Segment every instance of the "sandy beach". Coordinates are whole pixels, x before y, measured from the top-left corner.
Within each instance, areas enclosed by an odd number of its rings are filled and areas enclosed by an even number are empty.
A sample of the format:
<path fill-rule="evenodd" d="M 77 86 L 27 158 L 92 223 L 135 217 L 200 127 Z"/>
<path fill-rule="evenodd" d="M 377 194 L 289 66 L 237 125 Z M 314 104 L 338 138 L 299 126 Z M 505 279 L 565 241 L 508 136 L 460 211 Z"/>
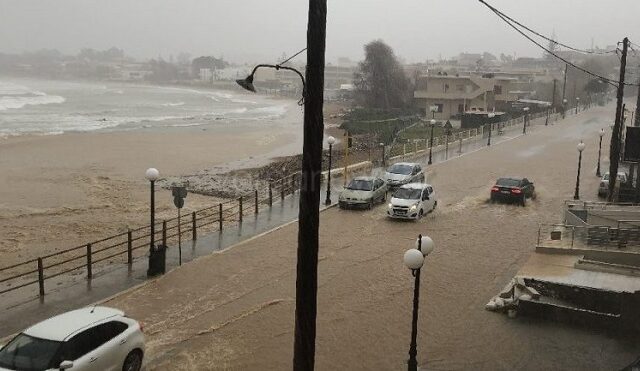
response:
<path fill-rule="evenodd" d="M 148 223 L 149 185 L 143 175 L 148 166 L 158 168 L 162 177 L 175 177 L 208 169 L 226 170 L 263 165 L 275 157 L 296 154 L 301 151 L 302 111 L 293 100 L 273 99 L 257 96 L 233 95 L 221 92 L 172 89 L 160 87 L 163 100 L 182 99 L 188 102 L 176 107 L 164 103 L 159 105 L 166 113 L 193 104 L 190 112 L 201 109 L 199 100 L 187 101 L 192 95 L 201 100 L 201 95 L 216 101 L 227 99 L 237 105 L 245 104 L 251 109 L 234 109 L 229 117 L 190 116 L 183 119 L 168 119 L 163 121 L 141 120 L 139 127 L 125 126 L 121 128 L 49 135 L 35 134 L 0 136 L 0 218 L 0 250 L 3 266 L 57 250 L 79 245 Z M 169 190 L 158 188 L 156 197 L 158 218 L 174 217 L 176 213 Z M 219 198 L 189 194 L 184 210 L 190 212 L 219 202 Z M 51 119 L 61 116 L 53 110 L 60 110 L 59 104 L 35 106 L 46 120 L 48 109 L 52 110 Z M 127 86 L 119 90 L 107 85 L 98 98 L 112 94 L 118 99 Z M 13 117 L 18 117 L 19 109 L 2 111 L 5 124 Z M 273 107 L 277 114 L 260 118 Z M 236 118 L 233 112 L 242 112 L 244 116 Z M 74 102 L 66 101 L 81 106 L 82 101 Z M 254 118 L 248 115 L 255 109 Z"/>

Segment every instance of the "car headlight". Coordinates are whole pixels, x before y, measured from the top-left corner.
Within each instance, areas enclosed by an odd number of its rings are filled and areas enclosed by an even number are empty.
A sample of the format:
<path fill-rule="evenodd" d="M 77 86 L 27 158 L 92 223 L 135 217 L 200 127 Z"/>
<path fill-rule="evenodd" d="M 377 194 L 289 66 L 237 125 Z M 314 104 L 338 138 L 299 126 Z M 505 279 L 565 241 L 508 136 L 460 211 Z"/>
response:
<path fill-rule="evenodd" d="M 417 208 L 417 204 L 415 204 L 410 207 L 410 211 L 415 211 Z"/>
<path fill-rule="evenodd" d="M 388 208 L 393 208 L 393 204 L 392 203 L 388 203 Z"/>

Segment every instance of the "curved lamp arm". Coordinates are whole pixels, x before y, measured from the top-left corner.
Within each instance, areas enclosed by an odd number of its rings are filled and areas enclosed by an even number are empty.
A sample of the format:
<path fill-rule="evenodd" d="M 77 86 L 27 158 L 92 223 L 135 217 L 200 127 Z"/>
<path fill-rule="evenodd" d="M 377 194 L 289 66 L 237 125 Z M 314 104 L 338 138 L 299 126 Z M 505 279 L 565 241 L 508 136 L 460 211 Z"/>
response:
<path fill-rule="evenodd" d="M 301 79 L 303 87 L 301 99 L 298 102 L 299 105 L 303 105 L 306 94 L 306 86 L 305 81 L 303 75 L 299 71 L 294 68 L 286 66 L 279 65 L 263 64 L 257 64 L 253 69 L 251 73 L 247 78 L 240 80 L 235 80 L 238 84 L 247 90 L 255 92 L 255 88 L 253 85 L 253 81 L 254 75 L 258 68 L 262 68 L 263 67 L 268 68 L 272 68 L 278 70 L 282 69 L 291 71 L 296 73 Z"/>

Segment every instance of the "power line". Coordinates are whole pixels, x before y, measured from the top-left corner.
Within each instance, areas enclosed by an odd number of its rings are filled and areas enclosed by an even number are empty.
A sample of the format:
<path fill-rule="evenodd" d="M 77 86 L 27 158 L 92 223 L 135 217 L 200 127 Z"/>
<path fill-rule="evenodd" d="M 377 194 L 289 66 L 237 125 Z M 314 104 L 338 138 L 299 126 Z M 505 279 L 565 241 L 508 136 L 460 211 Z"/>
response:
<path fill-rule="evenodd" d="M 551 55 L 571 66 L 583 72 L 599 79 L 617 88 L 619 82 L 603 76 L 597 74 L 579 66 L 571 62 L 545 47 L 528 35 L 521 30 L 508 20 L 506 15 L 505 15 L 495 8 L 488 4 L 483 0 L 478 0 L 483 4 L 491 10 L 506 23 L 515 30 L 530 41 Z M 639 86 L 638 84 L 624 83 L 623 81 L 623 85 L 628 86 Z"/>
<path fill-rule="evenodd" d="M 304 48 L 293 55 L 282 62 L 278 64 L 281 65 L 282 65 L 286 63 L 292 59 L 306 50 L 307 49 L 306 47 Z"/>
<path fill-rule="evenodd" d="M 527 30 L 532 33 L 546 40 L 566 48 L 573 51 L 590 54 L 599 54 L 603 55 L 605 54 L 616 53 L 617 50 L 610 50 L 606 51 L 598 52 L 592 50 L 588 50 L 580 49 L 561 43 L 544 35 L 539 33 L 516 20 L 503 13 L 497 9 L 488 4 L 485 1 L 481 0 L 479 1 L 488 7 L 497 14 L 501 15 L 505 18 Z"/>

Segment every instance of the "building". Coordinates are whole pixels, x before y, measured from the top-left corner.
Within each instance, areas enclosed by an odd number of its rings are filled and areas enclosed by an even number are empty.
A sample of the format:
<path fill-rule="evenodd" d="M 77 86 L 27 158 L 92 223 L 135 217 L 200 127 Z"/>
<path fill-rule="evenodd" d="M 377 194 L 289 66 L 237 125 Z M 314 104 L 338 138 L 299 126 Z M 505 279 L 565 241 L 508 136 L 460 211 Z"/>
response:
<path fill-rule="evenodd" d="M 519 96 L 512 91 L 518 80 L 510 77 L 496 77 L 492 75 L 478 76 L 452 76 L 444 74 L 439 75 L 422 76 L 417 79 L 414 95 L 414 104 L 421 110 L 424 115 L 431 116 L 437 119 L 446 120 L 453 118 L 457 118 L 466 112 L 485 112 L 499 110 L 504 110 L 505 107 L 518 100 Z M 436 112 L 431 112 L 433 107 Z"/>
<path fill-rule="evenodd" d="M 520 315 L 567 323 L 594 328 L 604 328 L 619 332 L 636 334 L 640 326 L 640 318 L 637 314 L 640 308 L 640 207 L 627 204 L 612 204 L 575 201 L 567 201 L 565 205 L 564 223 L 540 225 L 535 252 L 507 286 L 487 304 L 487 309 L 499 311 L 516 311 Z"/>

